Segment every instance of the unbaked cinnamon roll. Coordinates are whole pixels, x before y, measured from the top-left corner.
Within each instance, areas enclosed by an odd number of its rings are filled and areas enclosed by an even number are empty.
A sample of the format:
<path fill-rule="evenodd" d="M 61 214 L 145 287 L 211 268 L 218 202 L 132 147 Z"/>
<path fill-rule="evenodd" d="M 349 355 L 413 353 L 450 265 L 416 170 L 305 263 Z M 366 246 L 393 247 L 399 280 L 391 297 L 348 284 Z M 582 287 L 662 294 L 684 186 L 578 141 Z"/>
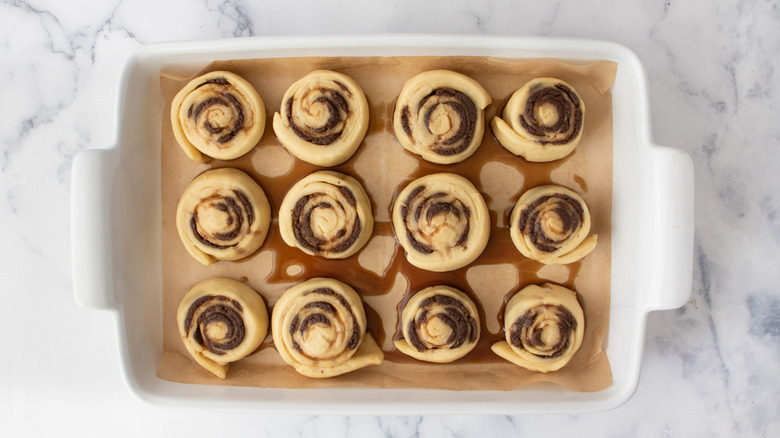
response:
<path fill-rule="evenodd" d="M 394 342 L 395 347 L 405 354 L 422 361 L 440 363 L 452 362 L 468 354 L 476 345 L 480 335 L 480 321 L 477 309 L 472 300 L 460 290 L 448 286 L 436 285 L 422 290 L 414 294 L 406 304 L 402 312 L 401 321 L 404 338 Z"/>
<path fill-rule="evenodd" d="M 329 258 L 345 258 L 354 254 L 365 245 L 371 235 L 373 228 L 373 220 L 371 202 L 361 184 L 353 178 L 343 174 L 331 171 L 318 171 L 305 177 L 290 188 L 280 207 L 279 224 L 282 237 L 289 246 L 297 247 L 309 255 L 317 255 Z"/>
<path fill-rule="evenodd" d="M 585 324 L 583 311 L 577 299 L 577 295 L 574 291 L 554 284 L 547 283 L 540 286 L 530 285 L 517 292 L 507 303 L 504 319 L 506 340 L 494 344 L 491 348 L 499 356 L 509 361 L 532 371 L 547 372 L 556 371 L 568 363 L 580 347 L 583 340 Z"/>
<path fill-rule="evenodd" d="M 433 70 L 418 74 L 406 82 L 397 100 L 394 113 L 394 132 L 404 148 L 428 161 L 441 164 L 448 164 L 460 162 L 472 155 L 480 145 L 484 131 L 484 110 L 492 101 L 488 92 L 475 80 L 462 74 L 447 70 Z"/>
<path fill-rule="evenodd" d="M 545 264 L 568 264 L 579 260 L 588 254 L 596 247 L 597 235 L 588 236 L 591 225 L 590 213 L 587 205 L 581 196 L 572 190 L 556 185 L 547 185 L 530 189 L 519 198 L 512 212 L 510 220 L 510 235 L 517 249 L 525 256 Z"/>
<path fill-rule="evenodd" d="M 308 74 L 290 86 L 283 97 L 280 112 L 275 113 L 273 121 L 274 131 L 280 142 L 294 155 L 300 159 L 319 166 L 334 166 L 342 163 L 352 156 L 362 142 L 368 128 L 369 110 L 367 100 L 360 85 L 350 77 L 341 73 L 325 70 L 317 70 Z"/>
<path fill-rule="evenodd" d="M 265 129 L 266 115 L 263 101 L 251 84 L 236 74 L 225 71 L 214 71 L 193 79 L 179 91 L 172 101 L 171 114 L 171 122 L 175 138 L 189 158 L 201 162 L 207 162 L 211 158 L 226 160 L 236 159 L 250 151 L 259 141 Z"/>
<path fill-rule="evenodd" d="M 266 337 L 268 326 L 268 315 L 266 307 L 261 296 L 248 286 L 240 282 L 226 278 L 214 278 L 196 284 L 183 298 L 177 310 L 177 323 L 180 334 L 186 348 L 198 364 L 217 376 L 224 379 L 227 373 L 229 364 L 241 359 L 254 352 Z"/>
<path fill-rule="evenodd" d="M 490 232 L 490 216 L 484 200 L 476 188 L 466 179 L 458 175 L 447 173 L 426 175 L 414 181 L 405 187 L 398 196 L 393 207 L 393 224 L 396 238 L 406 251 L 407 260 L 416 267 L 435 272 L 451 271 L 467 265 L 476 259 L 486 247 Z"/>
<path fill-rule="evenodd" d="M 268 231 L 271 219 L 269 202 L 262 188 L 248 175 L 240 170 L 228 168 L 207 171 L 195 178 L 185 190 L 178 204 L 176 222 L 178 233 L 187 251 L 199 262 L 207 266 L 218 260 L 236 260 L 253 254 L 263 243 Z"/>
<path fill-rule="evenodd" d="M 297 372 L 308 377 L 325 378 L 340 375 L 370 365 L 382 363 L 384 355 L 370 333 L 366 333 L 366 321 L 365 312 L 360 297 L 350 286 L 331 278 L 315 278 L 296 285 L 285 291 L 274 307 L 272 313 L 272 333 L 275 346 L 284 361 L 295 368 Z"/>
<path fill-rule="evenodd" d="M 537 78 L 528 82 L 511 96 L 503 111 L 502 118 L 497 116 L 492 119 L 491 125 L 496 138 L 507 150 L 532 162 L 545 162 L 557 160 L 570 154 L 575 148 L 581 138 L 585 111 L 584 103 L 572 86 L 561 80 L 553 78 Z"/>

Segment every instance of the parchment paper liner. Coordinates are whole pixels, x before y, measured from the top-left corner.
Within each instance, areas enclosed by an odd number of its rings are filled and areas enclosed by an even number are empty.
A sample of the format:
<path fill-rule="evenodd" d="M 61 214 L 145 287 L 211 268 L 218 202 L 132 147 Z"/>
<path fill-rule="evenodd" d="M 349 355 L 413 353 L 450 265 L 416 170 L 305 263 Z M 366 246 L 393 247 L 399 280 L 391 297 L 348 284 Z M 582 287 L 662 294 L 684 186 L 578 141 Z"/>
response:
<path fill-rule="evenodd" d="M 175 382 L 285 388 L 364 387 L 389 388 L 429 388 L 459 390 L 511 390 L 545 380 L 576 391 L 599 391 L 611 385 L 612 377 L 605 346 L 609 322 L 611 252 L 612 136 L 611 89 L 618 65 L 610 61 L 570 62 L 542 59 L 523 60 L 482 57 L 337 57 L 331 58 L 286 58 L 222 61 L 212 63 L 192 77 L 214 70 L 229 70 L 250 81 L 265 101 L 268 122 L 264 136 L 256 148 L 242 159 L 199 164 L 187 158 L 173 137 L 169 120 L 170 103 L 177 91 L 190 79 L 161 73 L 161 90 L 166 103 L 162 116 L 162 163 L 163 357 L 157 371 L 160 378 Z M 392 329 L 375 336 L 387 353 L 385 362 L 332 379 L 310 379 L 300 375 L 281 360 L 269 337 L 256 353 L 230 366 L 227 379 L 222 381 L 197 365 L 184 348 L 175 325 L 178 302 L 192 285 L 209 277 L 224 276 L 244 281 L 263 295 L 270 309 L 289 283 L 279 283 L 286 278 L 302 281 L 316 273 L 332 271 L 331 275 L 348 283 L 357 274 L 353 287 L 365 298 L 371 332 L 380 327 L 379 316 L 387 327 L 396 327 L 398 305 L 407 289 L 403 283 L 387 294 L 398 275 L 394 268 L 414 274 L 393 239 L 388 217 L 393 194 L 414 178 L 435 170 L 466 174 L 487 199 L 493 221 L 490 245 L 501 246 L 502 254 L 481 257 L 470 266 L 483 266 L 466 274 L 469 267 L 453 274 L 441 274 L 436 281 L 463 288 L 466 276 L 468 291 L 482 309 L 483 339 L 473 353 L 452 364 L 424 364 L 392 351 Z M 314 69 L 331 69 L 350 75 L 363 87 L 371 108 L 369 133 L 356 154 L 345 164 L 331 169 L 351 174 L 364 184 L 374 204 L 375 236 L 383 235 L 362 255 L 362 266 L 380 266 L 395 247 L 394 264 L 379 276 L 369 270 L 347 274 L 344 266 L 315 261 L 317 268 L 294 276 L 296 261 L 310 256 L 285 250 L 285 258 L 277 264 L 272 252 L 283 245 L 277 227 L 278 208 L 286 189 L 303 176 L 320 168 L 292 159 L 273 134 L 271 119 L 288 85 Z M 529 163 L 500 149 L 488 125 L 479 153 L 458 166 L 432 166 L 403 150 L 392 131 L 393 104 L 405 81 L 416 73 L 435 68 L 451 69 L 475 78 L 490 92 L 494 102 L 485 110 L 488 123 L 516 89 L 535 76 L 559 77 L 573 86 L 585 102 L 586 112 L 583 138 L 572 156 L 552 163 Z M 185 186 L 200 173 L 214 167 L 237 167 L 250 173 L 269 195 L 274 223 L 261 251 L 241 262 L 221 262 L 205 267 L 190 257 L 179 240 L 174 222 L 176 206 Z M 505 301 L 522 286 L 551 280 L 578 291 L 587 318 L 584 343 L 569 365 L 556 372 L 545 374 L 527 371 L 491 354 L 488 347 L 500 336 L 499 319 Z M 569 267 L 547 267 L 525 259 L 502 239 L 510 239 L 505 227 L 508 211 L 525 189 L 548 183 L 562 184 L 582 194 L 592 211 L 592 232 L 599 235 L 598 247 L 587 258 Z M 499 158 L 480 173 L 468 168 L 489 156 Z M 500 259 L 521 265 L 519 274 Z M 361 253 L 349 258 L 355 267 Z"/>

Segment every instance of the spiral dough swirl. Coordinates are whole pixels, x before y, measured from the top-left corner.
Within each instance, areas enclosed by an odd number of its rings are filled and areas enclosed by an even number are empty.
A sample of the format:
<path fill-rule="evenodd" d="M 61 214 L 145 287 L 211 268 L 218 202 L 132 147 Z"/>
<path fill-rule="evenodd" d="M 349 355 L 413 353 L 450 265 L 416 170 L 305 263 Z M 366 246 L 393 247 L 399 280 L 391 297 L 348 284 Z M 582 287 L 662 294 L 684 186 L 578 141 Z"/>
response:
<path fill-rule="evenodd" d="M 206 162 L 211 158 L 226 160 L 236 159 L 250 151 L 259 141 L 265 129 L 265 109 L 263 101 L 255 89 L 244 79 L 233 73 L 225 71 L 214 71 L 193 79 L 179 91 L 172 101 L 171 118 L 174 136 L 189 158 L 201 162 Z"/>
<path fill-rule="evenodd" d="M 468 354 L 476 345 L 480 335 L 480 321 L 477 309 L 472 300 L 460 290 L 448 286 L 436 285 L 422 290 L 414 294 L 406 304 L 402 312 L 401 321 L 403 332 L 403 338 L 394 342 L 395 346 L 402 352 L 419 360 L 438 363 L 452 362 Z"/>
<path fill-rule="evenodd" d="M 511 152 L 533 162 L 545 162 L 552 161 L 568 156 L 575 148 L 581 139 L 585 111 L 584 104 L 573 87 L 563 81 L 553 78 L 537 78 L 528 82 L 514 93 L 507 103 L 502 114 L 503 118 L 496 116 L 491 122 L 494 134 L 501 144 Z"/>
<path fill-rule="evenodd" d="M 524 193 L 517 202 L 512 212 L 510 235 L 516 247 L 524 256 L 548 264 L 568 264 L 579 260 L 588 254 L 596 247 L 597 235 L 588 236 L 591 225 L 590 213 L 586 203 L 579 194 L 564 187 L 553 185 L 547 185 L 534 188 Z"/>
<path fill-rule="evenodd" d="M 188 252 L 198 261 L 207 266 L 218 260 L 235 260 L 251 255 L 261 246 L 265 239 L 270 223 L 270 206 L 266 196 L 262 189 L 250 176 L 239 170 L 230 168 L 224 168 L 207 171 L 195 178 L 185 190 L 178 205 L 176 222 L 179 235 Z"/>
<path fill-rule="evenodd" d="M 350 286 L 330 278 L 315 278 L 296 285 L 287 290 L 275 305 L 272 314 L 272 332 L 275 345 L 283 360 L 301 374 L 311 377 L 321 378 L 339 375 L 373 364 L 381 363 L 384 355 L 370 334 L 366 332 L 366 321 L 365 312 L 359 295 Z"/>
<path fill-rule="evenodd" d="M 309 255 L 318 255 L 328 258 L 346 258 L 357 252 L 368 241 L 373 229 L 373 218 L 370 200 L 361 184 L 353 178 L 343 174 L 331 171 L 319 171 L 306 176 L 292 187 L 285 197 L 280 208 L 279 223 L 283 239 L 290 246 L 297 247 Z"/>
<path fill-rule="evenodd" d="M 397 100 L 394 115 L 394 131 L 403 147 L 428 161 L 441 164 L 448 164 L 460 162 L 472 155 L 480 145 L 484 131 L 484 109 L 492 100 L 488 92 L 476 81 L 464 75 L 448 70 L 433 70 L 418 74 L 406 82 Z"/>
<path fill-rule="evenodd" d="M 365 135 L 368 127 L 369 113 L 368 102 L 360 85 L 350 77 L 341 73 L 325 70 L 318 70 L 310 73 L 291 85 L 283 97 L 280 112 L 275 113 L 273 123 L 274 130 L 281 143 L 294 155 L 300 159 L 319 166 L 333 166 L 343 163 L 357 150 Z"/>
<path fill-rule="evenodd" d="M 242 283 L 228 278 L 213 278 L 197 284 L 185 295 L 179 305 L 177 313 L 177 323 L 181 337 L 187 350 L 199 364 L 220 378 L 225 378 L 230 363 L 242 359 L 256 350 L 266 336 L 268 327 L 268 313 L 262 298 L 254 290 Z"/>
<path fill-rule="evenodd" d="M 407 260 L 416 267 L 436 272 L 450 271 L 467 265 L 476 259 L 486 247 L 490 231 L 490 221 L 488 209 L 480 193 L 468 180 L 458 175 L 446 173 L 426 175 L 414 181 L 405 187 L 398 196 L 393 207 L 393 224 L 397 239 L 406 251 Z"/>
<path fill-rule="evenodd" d="M 577 295 L 574 291 L 554 284 L 547 283 L 540 286 L 534 285 L 527 286 L 513 296 L 507 304 L 505 311 L 505 326 L 506 340 L 494 344 L 491 348 L 497 354 L 507 360 L 532 371 L 547 372 L 555 371 L 566 365 L 578 350 L 583 340 L 585 324 L 583 311 L 577 299 Z"/>

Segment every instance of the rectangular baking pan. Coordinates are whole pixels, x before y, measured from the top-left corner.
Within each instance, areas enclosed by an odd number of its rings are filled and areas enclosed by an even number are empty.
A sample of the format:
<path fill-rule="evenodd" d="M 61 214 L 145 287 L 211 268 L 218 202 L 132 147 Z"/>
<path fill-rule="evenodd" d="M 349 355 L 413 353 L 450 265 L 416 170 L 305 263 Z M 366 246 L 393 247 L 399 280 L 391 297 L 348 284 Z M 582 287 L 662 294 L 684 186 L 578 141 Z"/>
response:
<path fill-rule="evenodd" d="M 693 235 L 693 170 L 690 158 L 682 151 L 656 145 L 651 138 L 647 84 L 644 70 L 637 56 L 622 45 L 593 40 L 435 35 L 378 35 L 348 37 L 271 37 L 147 45 L 138 49 L 127 61 L 119 87 L 116 140 L 110 148 L 81 151 L 74 160 L 72 178 L 72 247 L 74 298 L 81 306 L 113 312 L 116 318 L 121 366 L 128 388 L 140 398 L 153 404 L 204 409 L 265 412 L 360 414 L 408 414 L 473 413 L 477 414 L 578 413 L 612 409 L 631 399 L 639 379 L 648 311 L 680 308 L 689 298 L 691 286 Z M 588 393 L 573 392 L 551 384 L 534 384 L 514 391 L 455 391 L 411 389 L 384 390 L 360 388 L 280 389 L 181 384 L 160 379 L 155 375 L 162 356 L 162 308 L 160 152 L 163 99 L 159 91 L 159 71 L 192 75 L 214 60 L 324 56 L 473 56 L 516 58 L 548 58 L 562 60 L 611 60 L 619 64 L 613 90 L 613 184 L 611 310 L 606 348 L 613 374 L 613 384 L 603 391 Z"/>

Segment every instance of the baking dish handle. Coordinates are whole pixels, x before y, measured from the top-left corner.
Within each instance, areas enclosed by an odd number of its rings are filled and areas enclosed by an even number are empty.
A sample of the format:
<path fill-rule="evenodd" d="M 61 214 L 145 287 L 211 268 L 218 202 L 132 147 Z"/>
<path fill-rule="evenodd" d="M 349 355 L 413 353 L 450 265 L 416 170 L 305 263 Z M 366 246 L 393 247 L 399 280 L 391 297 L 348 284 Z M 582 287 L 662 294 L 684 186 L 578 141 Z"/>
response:
<path fill-rule="evenodd" d="M 114 199 L 118 151 L 114 149 L 91 149 L 80 152 L 74 159 L 72 170 L 71 201 L 71 230 L 74 298 L 78 304 L 84 307 L 99 309 L 112 309 L 116 307 L 113 293 L 114 283 L 112 249 L 111 210 Z"/>
<path fill-rule="evenodd" d="M 651 145 L 651 188 L 650 235 L 653 240 L 656 253 L 649 259 L 656 261 L 652 272 L 656 293 L 648 296 L 647 310 L 667 310 L 681 307 L 689 300 L 692 284 L 694 209 L 693 165 L 690 157 L 682 150 L 655 145 Z"/>

